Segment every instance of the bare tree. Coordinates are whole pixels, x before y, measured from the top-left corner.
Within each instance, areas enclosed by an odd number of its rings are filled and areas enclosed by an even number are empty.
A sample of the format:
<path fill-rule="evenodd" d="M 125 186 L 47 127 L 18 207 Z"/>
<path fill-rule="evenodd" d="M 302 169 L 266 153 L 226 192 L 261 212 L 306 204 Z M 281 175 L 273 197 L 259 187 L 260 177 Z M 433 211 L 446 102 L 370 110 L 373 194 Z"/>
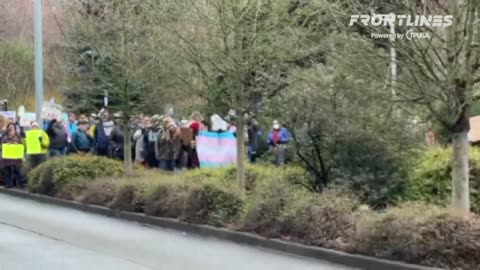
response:
<path fill-rule="evenodd" d="M 195 94 L 204 98 L 213 107 L 225 113 L 231 108 L 237 113 L 234 121 L 237 127 L 237 178 L 240 190 L 245 191 L 245 175 L 244 166 L 245 140 L 243 133 L 246 122 L 244 115 L 256 110 L 261 105 L 263 100 L 276 96 L 288 86 L 288 70 L 294 66 L 293 62 L 304 53 L 303 48 L 308 27 L 301 27 L 297 15 L 291 11 L 292 5 L 289 1 L 268 1 L 262 0 L 248 1 L 226 0 L 200 1 L 185 0 L 174 3 L 163 17 L 169 19 L 170 25 L 168 29 L 176 40 L 174 47 L 179 53 L 180 61 L 184 71 L 179 75 Z"/>
<path fill-rule="evenodd" d="M 403 34 L 403 38 L 390 39 L 390 44 L 398 52 L 398 64 L 402 72 L 399 76 L 395 86 L 398 102 L 410 102 L 424 106 L 430 113 L 450 134 L 453 147 L 452 164 L 452 206 L 459 214 L 464 215 L 468 214 L 470 209 L 469 190 L 468 143 L 467 135 L 469 130 L 469 115 L 475 83 L 480 82 L 480 56 L 479 52 L 480 36 L 478 25 L 480 21 L 479 12 L 480 2 L 471 0 L 449 1 L 424 1 L 404 0 L 404 11 L 413 18 L 419 14 L 453 16 L 453 24 L 436 27 L 427 24 L 413 27 L 404 26 L 400 28 L 398 33 Z M 388 28 L 367 26 L 367 33 L 388 33 Z M 413 33 L 423 33 L 428 38 L 418 38 Z M 360 8 L 357 12 L 369 12 Z"/>

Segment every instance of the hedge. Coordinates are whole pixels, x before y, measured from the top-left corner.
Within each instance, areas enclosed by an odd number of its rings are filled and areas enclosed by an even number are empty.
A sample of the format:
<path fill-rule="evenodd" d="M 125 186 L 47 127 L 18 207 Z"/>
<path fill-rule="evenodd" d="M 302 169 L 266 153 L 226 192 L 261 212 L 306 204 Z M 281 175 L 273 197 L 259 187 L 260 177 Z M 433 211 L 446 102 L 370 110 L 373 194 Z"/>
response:
<path fill-rule="evenodd" d="M 449 269 L 478 269 L 480 262 L 479 252 L 480 248 L 480 219 L 477 215 L 467 219 L 451 215 L 447 209 L 431 205 L 406 203 L 405 205 L 390 209 L 384 213 L 374 213 L 370 215 L 365 215 L 356 222 L 356 227 L 351 237 L 349 251 L 374 256 Z"/>
<path fill-rule="evenodd" d="M 439 148 L 427 150 L 416 164 L 411 174 L 407 191 L 407 200 L 416 200 L 438 205 L 448 205 L 450 201 L 452 189 L 451 170 L 452 172 L 451 161 L 452 152 L 451 148 Z M 480 213 L 480 149 L 474 147 L 469 148 L 470 172 L 470 189 L 472 208 L 473 211 Z"/>
<path fill-rule="evenodd" d="M 54 195 L 70 184 L 79 179 L 90 181 L 92 181 L 97 178 L 108 177 L 115 177 L 123 174 L 123 167 L 121 162 L 103 157 L 74 155 L 66 157 L 50 159 L 28 173 L 28 182 L 27 184 L 28 190 L 34 193 L 40 193 Z"/>
<path fill-rule="evenodd" d="M 109 166 L 118 166 L 117 162 L 94 158 L 81 158 L 74 170 L 62 166 L 72 166 L 71 162 L 79 161 L 79 157 L 69 157 L 64 160 L 50 161 L 32 172 L 29 187 L 37 192 L 127 211 L 141 212 L 154 216 L 174 218 L 192 223 L 205 224 L 252 232 L 271 238 L 277 238 L 355 253 L 450 269 L 476 269 L 480 263 L 480 256 L 476 256 L 480 247 L 480 218 L 474 214 L 468 218 L 454 217 L 446 208 L 422 203 L 406 204 L 379 212 L 360 204 L 358 200 L 346 190 L 327 190 L 320 194 L 312 193 L 295 183 L 300 175 L 296 169 L 285 169 L 276 171 L 272 168 L 250 167 L 250 184 L 246 197 L 240 196 L 233 178 L 234 169 L 217 170 L 200 170 L 171 175 L 152 171 L 137 171 L 135 176 L 127 178 L 116 176 L 121 170 L 109 170 L 110 176 L 103 175 L 95 179 L 87 177 L 99 171 L 97 162 L 114 162 Z M 56 180 L 51 182 L 53 189 L 44 188 L 48 174 Z M 65 181 L 66 173 L 59 172 L 74 171 L 72 179 Z"/>

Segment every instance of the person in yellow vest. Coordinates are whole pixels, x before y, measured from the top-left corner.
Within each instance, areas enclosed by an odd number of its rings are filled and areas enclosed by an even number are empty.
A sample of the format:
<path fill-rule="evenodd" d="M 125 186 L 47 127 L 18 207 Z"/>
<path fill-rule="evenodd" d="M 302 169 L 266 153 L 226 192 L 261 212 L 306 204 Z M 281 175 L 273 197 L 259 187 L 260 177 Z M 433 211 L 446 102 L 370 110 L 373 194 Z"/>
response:
<path fill-rule="evenodd" d="M 32 168 L 32 169 L 38 166 L 47 160 L 48 151 L 50 144 L 49 136 L 48 136 L 46 132 L 40 129 L 38 122 L 32 122 L 32 130 L 41 130 L 39 139 L 41 146 L 41 153 L 37 154 L 31 154 L 30 156 L 30 160 Z"/>

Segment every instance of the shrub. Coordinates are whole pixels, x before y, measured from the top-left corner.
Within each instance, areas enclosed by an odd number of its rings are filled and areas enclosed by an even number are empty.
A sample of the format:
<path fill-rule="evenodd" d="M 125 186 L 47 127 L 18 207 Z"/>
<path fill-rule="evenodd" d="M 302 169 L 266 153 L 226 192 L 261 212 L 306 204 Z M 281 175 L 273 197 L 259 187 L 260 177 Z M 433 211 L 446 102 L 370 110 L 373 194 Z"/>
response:
<path fill-rule="evenodd" d="M 156 185 L 151 187 L 151 190 L 147 192 L 145 200 L 145 213 L 149 215 L 162 217 L 173 218 L 178 218 L 182 215 L 188 187 L 184 181 L 174 181 L 162 180 Z"/>
<path fill-rule="evenodd" d="M 235 188 L 229 185 L 212 181 L 204 181 L 201 183 L 196 183 L 190 186 L 186 198 L 184 212 L 183 211 L 182 219 L 189 222 L 214 225 L 215 226 L 219 226 L 231 224 L 238 217 L 242 210 L 243 202 Z"/>
<path fill-rule="evenodd" d="M 350 251 L 380 257 L 393 259 L 413 263 L 451 269 L 476 269 L 480 263 L 478 252 L 480 248 L 480 219 L 476 217 L 466 219 L 450 215 L 446 209 L 438 207 L 410 203 L 399 207 L 390 209 L 384 213 L 378 213 L 367 215 L 359 219 L 351 237 Z"/>
<path fill-rule="evenodd" d="M 117 209 L 124 211 L 128 211 L 139 212 L 141 213 L 145 211 L 145 203 L 148 190 L 150 190 L 154 182 L 143 179 L 128 179 L 122 181 L 118 183 L 114 198 L 111 205 L 112 208 Z"/>
<path fill-rule="evenodd" d="M 80 178 L 88 180 L 92 180 L 98 178 L 120 176 L 123 172 L 122 163 L 114 160 L 103 157 L 87 156 L 67 156 L 69 157 L 56 158 L 50 159 L 30 172 L 28 176 L 28 187 L 30 191 L 50 195 L 54 195 L 70 183 Z"/>
<path fill-rule="evenodd" d="M 303 184 L 306 173 L 303 168 L 296 166 L 284 166 L 280 168 L 270 165 L 260 165 L 247 163 L 245 167 L 245 183 L 247 192 L 252 191 L 259 182 L 272 177 L 281 177 L 292 183 Z M 206 169 L 187 171 L 184 176 L 186 180 L 190 181 L 209 180 L 217 182 L 225 182 L 225 184 L 236 183 L 236 167 L 231 168 L 211 169 Z"/>
<path fill-rule="evenodd" d="M 452 187 L 451 186 L 451 155 L 452 153 L 451 149 L 437 148 L 426 151 L 417 163 L 410 177 L 410 182 L 408 186 L 407 199 L 412 200 L 418 200 L 439 205 L 447 205 L 450 199 Z M 480 212 L 480 149 L 473 147 L 469 149 L 470 165 L 470 183 L 472 208 L 476 213 Z"/>
<path fill-rule="evenodd" d="M 109 207 L 115 196 L 117 185 L 117 180 L 110 178 L 103 178 L 105 179 L 100 179 L 93 181 L 87 181 L 86 187 L 77 199 L 78 200 L 83 203 Z"/>
<path fill-rule="evenodd" d="M 347 193 L 336 190 L 327 190 L 322 193 L 317 195 L 313 195 L 313 198 L 308 201 L 311 205 L 299 204 L 303 198 L 308 198 L 306 193 L 303 197 L 293 198 L 291 205 L 286 208 L 283 215 L 284 219 L 284 226 L 290 224 L 299 223 L 306 229 L 300 230 L 303 234 L 298 235 L 308 244 L 318 246 L 343 249 L 347 243 L 350 231 L 354 227 L 357 210 L 360 204 L 357 200 Z M 300 228 L 298 225 L 293 228 Z M 286 223 L 289 219 L 290 223 Z"/>
<path fill-rule="evenodd" d="M 86 190 L 90 181 L 91 180 L 85 179 L 83 179 L 79 178 L 78 180 L 71 182 L 60 189 L 55 195 L 55 197 L 67 200 L 79 200 L 79 196 Z"/>
<path fill-rule="evenodd" d="M 182 179 L 161 179 L 149 187 L 150 191 L 146 193 L 145 206 L 145 213 L 151 215 L 164 217 L 177 218 L 188 222 L 213 225 L 217 226 L 230 224 L 238 217 L 242 210 L 243 203 L 235 188 L 221 180 L 215 181 L 211 179 L 193 182 Z"/>
<path fill-rule="evenodd" d="M 245 211 L 242 220 L 242 229 L 258 233 L 268 237 L 277 237 L 281 236 L 282 227 L 280 225 L 280 220 L 283 211 L 287 203 L 291 201 L 295 196 L 295 191 L 289 183 L 280 177 L 273 177 L 259 183 L 247 201 Z"/>

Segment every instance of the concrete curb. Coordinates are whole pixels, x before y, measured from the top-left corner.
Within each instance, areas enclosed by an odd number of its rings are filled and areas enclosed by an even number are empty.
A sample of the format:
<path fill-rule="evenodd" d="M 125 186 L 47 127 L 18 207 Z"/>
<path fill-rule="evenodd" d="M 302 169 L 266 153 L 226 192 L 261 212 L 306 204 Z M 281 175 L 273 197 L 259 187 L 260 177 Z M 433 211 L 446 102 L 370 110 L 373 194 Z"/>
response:
<path fill-rule="evenodd" d="M 82 204 L 78 202 L 65 200 L 38 194 L 34 194 L 19 190 L 0 188 L 0 193 L 13 196 L 24 199 L 34 200 L 38 202 L 76 209 L 81 211 L 138 223 L 166 228 L 213 238 L 229 241 L 236 243 L 250 245 L 287 253 L 321 260 L 358 269 L 371 270 L 439 270 L 441 269 L 425 267 L 387 260 L 360 255 L 351 254 L 333 250 L 277 240 L 266 239 L 255 234 L 240 232 L 204 225 L 191 224 L 179 221 L 175 219 L 153 217 L 138 213 L 126 212 L 111 209 L 104 207 Z"/>

